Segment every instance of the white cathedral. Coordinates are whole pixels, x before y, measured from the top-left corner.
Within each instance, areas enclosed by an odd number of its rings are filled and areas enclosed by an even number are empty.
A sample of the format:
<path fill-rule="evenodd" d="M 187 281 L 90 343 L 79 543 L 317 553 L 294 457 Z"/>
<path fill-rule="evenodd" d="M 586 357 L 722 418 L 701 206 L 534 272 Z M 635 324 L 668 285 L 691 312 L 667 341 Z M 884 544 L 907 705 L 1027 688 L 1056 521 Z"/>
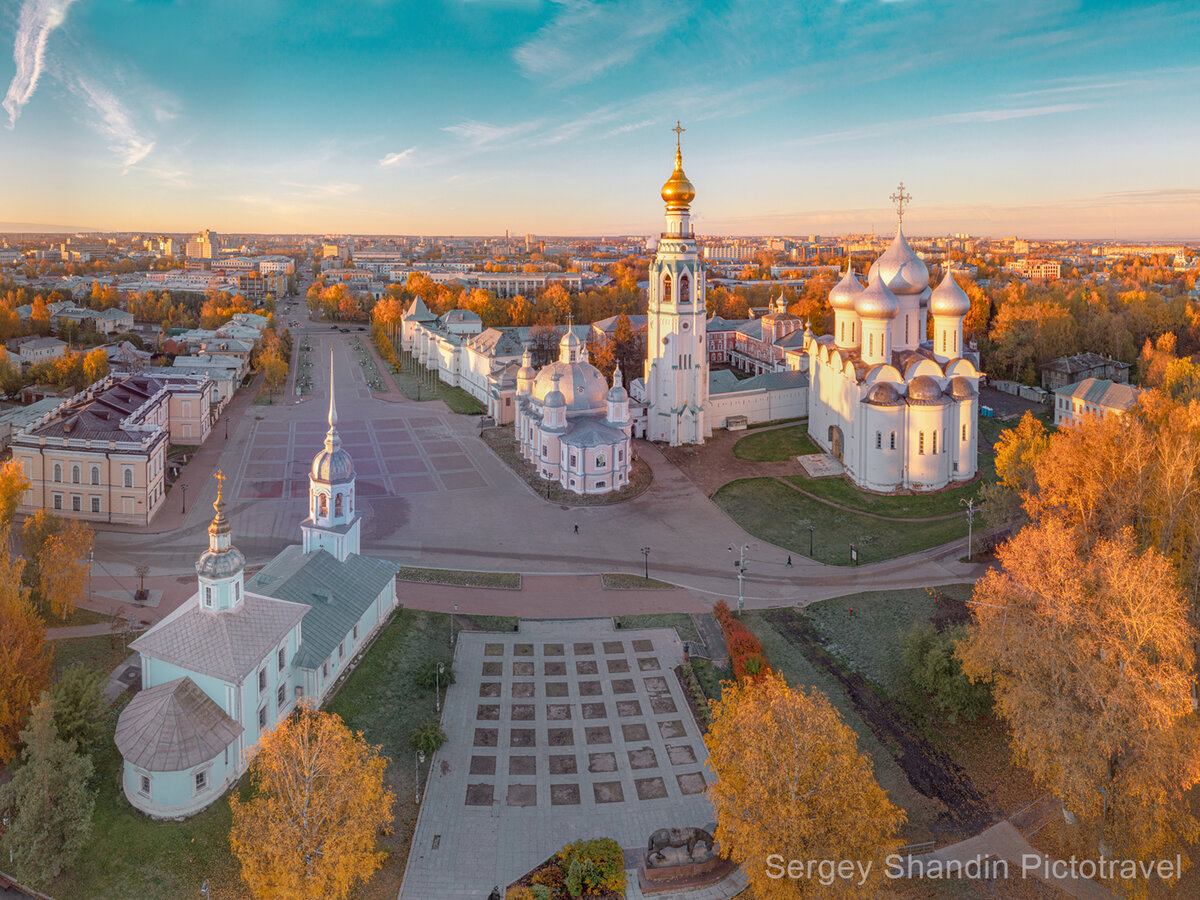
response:
<path fill-rule="evenodd" d="M 930 291 L 928 268 L 907 243 L 900 225 L 891 246 L 871 265 L 865 289 L 849 267 L 829 296 L 834 312 L 834 334 L 817 336 L 806 326 L 801 349 L 785 354 L 792 372 L 774 372 L 721 389 L 717 377 L 710 378 L 705 293 L 705 271 L 690 223 L 690 205 L 696 193 L 683 171 L 678 139 L 674 168 L 661 193 L 666 206 L 666 227 L 649 270 L 647 355 L 644 376 L 631 384 L 636 435 L 673 445 L 702 443 L 735 414 L 759 421 L 807 415 L 809 434 L 823 449 L 842 463 L 849 478 L 861 487 L 879 492 L 936 490 L 976 476 L 979 373 L 963 347 L 963 322 L 971 303 L 948 269 L 936 290 Z M 901 184 L 898 202 L 901 219 L 907 197 Z M 933 316 L 933 340 L 926 340 L 928 317 Z"/>

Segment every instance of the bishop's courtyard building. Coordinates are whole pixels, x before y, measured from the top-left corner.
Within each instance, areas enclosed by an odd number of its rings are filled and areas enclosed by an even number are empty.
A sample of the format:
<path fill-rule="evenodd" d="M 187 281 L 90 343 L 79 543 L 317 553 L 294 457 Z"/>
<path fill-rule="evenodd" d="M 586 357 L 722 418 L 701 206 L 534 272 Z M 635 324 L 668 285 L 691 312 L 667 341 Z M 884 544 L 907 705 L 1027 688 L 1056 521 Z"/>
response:
<path fill-rule="evenodd" d="M 395 563 L 360 555 L 360 514 L 356 506 L 354 465 L 339 436 L 331 370 L 329 426 L 323 447 L 311 465 L 308 517 L 301 523 L 302 544 L 289 546 L 249 580 L 244 577 L 245 557 L 233 546 L 232 529 L 226 516 L 221 474 L 207 551 L 197 560 L 197 593 L 130 645 L 140 654 L 143 688 L 120 714 L 114 739 L 124 759 L 123 789 L 132 806 L 156 818 L 179 818 L 193 814 L 213 803 L 247 769 L 261 736 L 289 714 L 303 696 L 318 705 L 396 606 Z"/>

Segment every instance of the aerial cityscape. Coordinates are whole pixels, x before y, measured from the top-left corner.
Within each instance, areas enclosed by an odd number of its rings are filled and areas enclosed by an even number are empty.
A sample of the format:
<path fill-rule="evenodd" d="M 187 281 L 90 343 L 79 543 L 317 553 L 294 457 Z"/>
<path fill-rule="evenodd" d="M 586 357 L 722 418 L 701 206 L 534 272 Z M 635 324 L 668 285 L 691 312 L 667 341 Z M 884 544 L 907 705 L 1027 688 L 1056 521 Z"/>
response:
<path fill-rule="evenodd" d="M 1200 195 L 1194 148 L 1200 144 L 1200 9 L 1188 3 L 854 1 L 824 5 L 674 4 L 651 0 L 454 0 L 306 5 L 13 0 L 0 18 L 0 39 L 13 41 L 0 142 L 6 178 L 0 248 L 0 898 L 204 900 L 703 900 L 799 898 L 1180 898 L 1200 895 Z"/>

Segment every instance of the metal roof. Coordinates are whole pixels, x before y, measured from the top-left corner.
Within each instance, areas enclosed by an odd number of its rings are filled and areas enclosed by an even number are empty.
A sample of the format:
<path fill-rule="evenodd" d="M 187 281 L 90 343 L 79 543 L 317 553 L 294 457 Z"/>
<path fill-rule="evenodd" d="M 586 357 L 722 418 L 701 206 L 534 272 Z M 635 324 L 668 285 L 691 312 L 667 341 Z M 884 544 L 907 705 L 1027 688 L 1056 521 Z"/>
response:
<path fill-rule="evenodd" d="M 133 650 L 230 683 L 239 683 L 273 652 L 283 638 L 305 615 L 308 607 L 269 596 L 259 596 L 247 590 L 242 601 L 235 609 L 218 611 L 201 609 L 199 593 L 177 611 L 130 644 Z"/>
<path fill-rule="evenodd" d="M 133 765 L 154 772 L 182 771 L 212 760 L 235 740 L 245 729 L 232 719 L 187 676 L 140 691 L 121 712 L 115 731 L 114 740 L 124 759 Z"/>
<path fill-rule="evenodd" d="M 365 612 L 394 579 L 400 567 L 396 563 L 351 553 L 343 563 L 322 548 L 305 554 L 300 546 L 293 545 L 286 548 L 252 578 L 247 585 L 247 590 L 310 607 L 302 625 L 302 643 L 295 658 L 295 665 L 310 670 L 318 667 L 346 637 Z"/>

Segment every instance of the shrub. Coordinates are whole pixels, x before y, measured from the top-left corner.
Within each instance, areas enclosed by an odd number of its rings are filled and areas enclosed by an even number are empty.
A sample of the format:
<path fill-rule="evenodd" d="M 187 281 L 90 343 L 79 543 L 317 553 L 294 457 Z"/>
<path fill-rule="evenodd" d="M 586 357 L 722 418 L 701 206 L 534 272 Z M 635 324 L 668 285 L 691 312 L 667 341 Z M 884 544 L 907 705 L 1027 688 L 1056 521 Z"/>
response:
<path fill-rule="evenodd" d="M 439 675 L 437 669 L 440 661 L 432 660 L 418 667 L 414 674 L 414 682 L 419 688 L 430 690 L 439 685 L 443 687 L 454 683 L 455 678 L 453 669 L 450 663 L 442 661 L 444 671 Z"/>
<path fill-rule="evenodd" d="M 984 682 L 972 682 L 962 671 L 961 662 L 955 652 L 957 643 L 967 636 L 966 626 L 958 626 L 939 633 L 931 624 L 923 624 L 910 629 L 901 637 L 901 660 L 906 675 L 912 688 L 930 700 L 934 708 L 945 714 L 948 720 L 953 723 L 961 716 L 967 721 L 973 721 L 991 706 L 991 686 Z"/>
<path fill-rule="evenodd" d="M 428 757 L 433 755 L 448 738 L 437 720 L 431 719 L 422 724 L 410 737 L 410 747 L 415 751 L 424 751 Z"/>
<path fill-rule="evenodd" d="M 566 868 L 565 887 L 572 898 L 609 892 L 623 893 L 626 886 L 626 878 L 624 868 L 624 856 L 618 843 L 614 839 L 602 839 L 577 841 L 567 845 L 556 854 Z"/>
<path fill-rule="evenodd" d="M 555 895 L 548 886 L 538 884 L 531 887 L 533 900 L 554 900 Z"/>
<path fill-rule="evenodd" d="M 535 900 L 535 896 L 531 888 L 523 885 L 519 885 L 508 888 L 505 895 L 505 900 Z"/>
<path fill-rule="evenodd" d="M 565 891 L 565 875 L 562 867 L 556 863 L 550 863 L 535 873 L 530 879 L 534 888 L 543 887 L 547 889 L 552 897 L 562 895 Z"/>

